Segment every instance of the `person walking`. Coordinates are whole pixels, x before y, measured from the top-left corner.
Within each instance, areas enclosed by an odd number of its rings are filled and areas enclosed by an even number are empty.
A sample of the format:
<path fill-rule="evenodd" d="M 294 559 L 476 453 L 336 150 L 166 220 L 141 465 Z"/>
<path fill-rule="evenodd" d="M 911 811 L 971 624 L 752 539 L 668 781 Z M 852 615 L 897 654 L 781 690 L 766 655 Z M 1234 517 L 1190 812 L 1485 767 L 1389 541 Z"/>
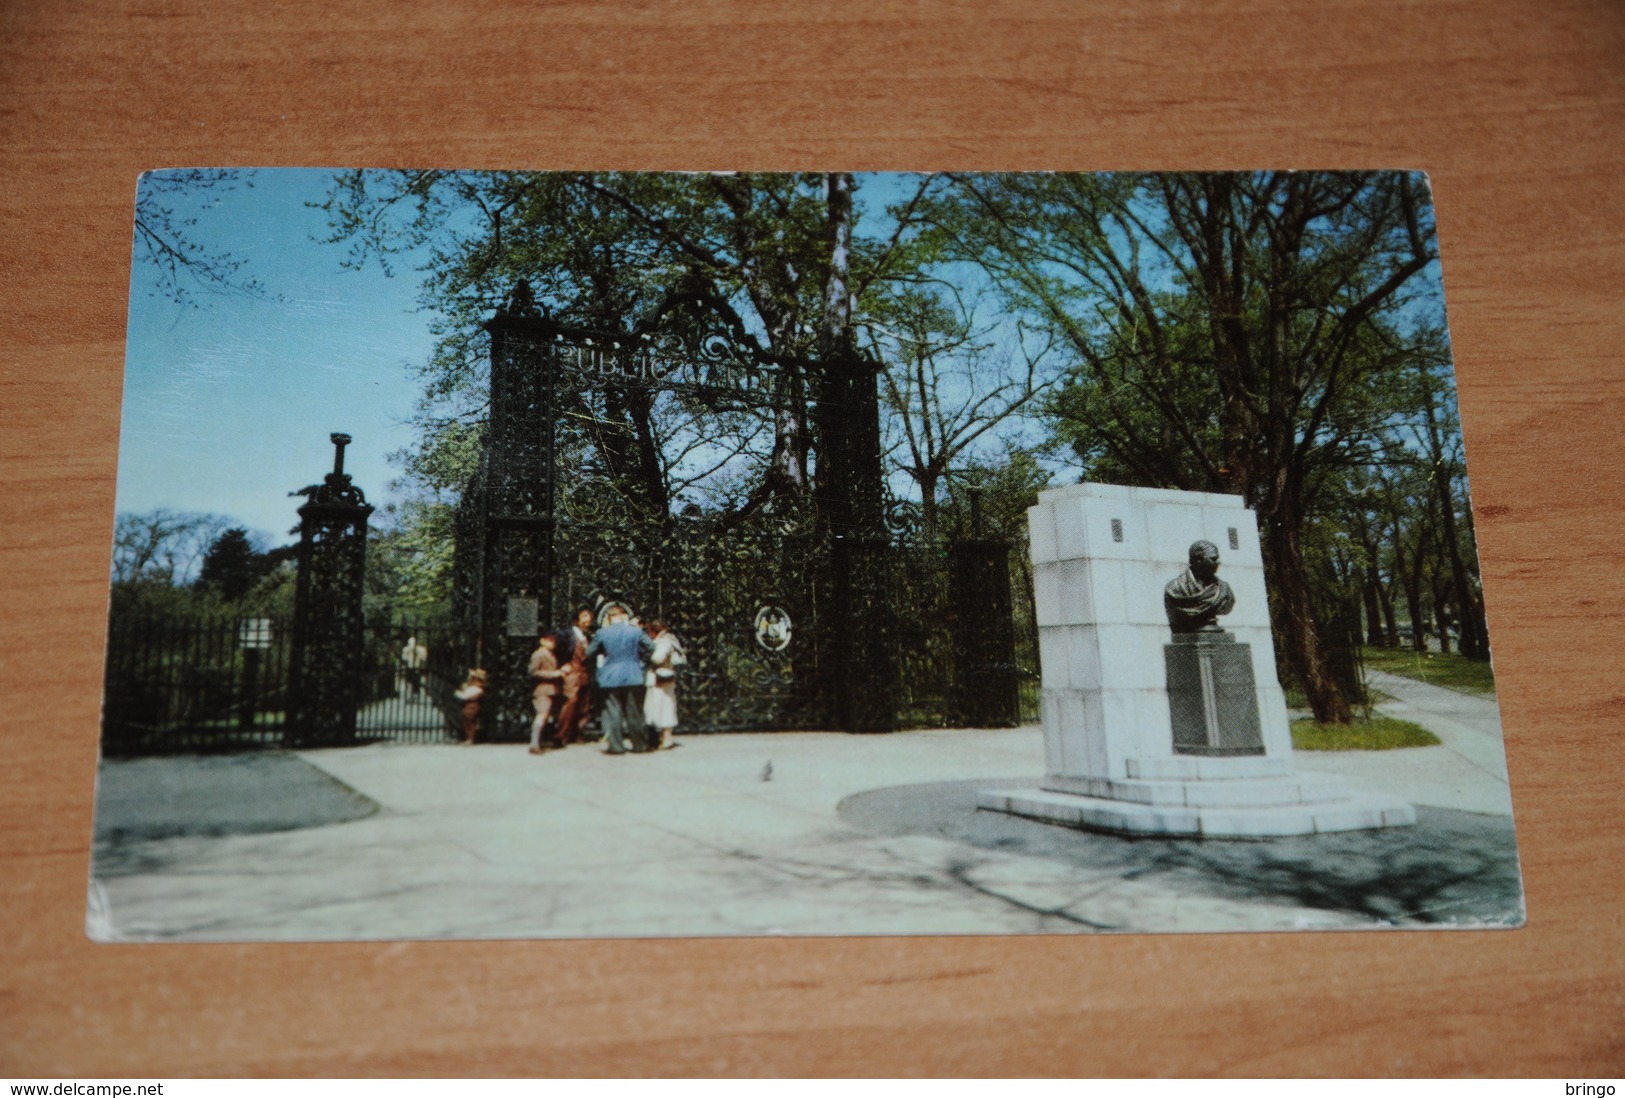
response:
<path fill-rule="evenodd" d="M 586 652 L 586 662 L 590 667 L 600 653 L 604 659 L 596 674 L 596 691 L 604 698 L 602 711 L 607 753 L 613 755 L 625 754 L 629 749 L 639 751 L 649 749 L 642 715 L 642 697 L 647 659 L 653 648 L 653 643 L 646 633 L 630 622 L 630 613 L 624 606 L 616 605 L 609 610 L 607 625 L 593 638 Z"/>
<path fill-rule="evenodd" d="M 424 671 L 427 661 L 427 648 L 413 635 L 408 638 L 400 653 L 397 695 L 408 700 L 419 700 L 424 694 Z"/>
<path fill-rule="evenodd" d="M 643 712 L 645 724 L 658 739 L 657 750 L 676 746 L 672 738 L 678 722 L 676 683 L 678 668 L 687 662 L 681 643 L 664 621 L 657 619 L 649 623 L 647 631 L 652 643 L 645 680 Z"/>

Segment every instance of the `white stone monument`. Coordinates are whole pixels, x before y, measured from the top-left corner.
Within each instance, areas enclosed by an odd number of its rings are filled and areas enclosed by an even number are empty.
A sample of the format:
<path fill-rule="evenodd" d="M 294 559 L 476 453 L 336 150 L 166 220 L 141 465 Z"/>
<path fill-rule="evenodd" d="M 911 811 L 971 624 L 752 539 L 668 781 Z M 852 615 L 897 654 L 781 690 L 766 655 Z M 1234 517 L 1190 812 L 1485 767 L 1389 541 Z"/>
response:
<path fill-rule="evenodd" d="M 1413 807 L 1392 797 L 1352 792 L 1340 777 L 1295 771 L 1284 694 L 1278 685 L 1256 518 L 1238 496 L 1084 483 L 1043 492 L 1029 519 L 1042 673 L 1046 776 L 1037 789 L 981 791 L 978 806 L 1070 826 L 1142 835 L 1256 838 L 1413 824 Z M 1164 588 L 1186 568 L 1193 543 L 1206 540 L 1220 549 L 1219 578 L 1232 586 L 1236 605 L 1218 624 L 1251 651 L 1258 719 L 1241 748 L 1218 748 L 1213 687 L 1203 671 L 1212 749 L 1192 744 L 1188 728 L 1176 749 L 1168 681 L 1176 659 L 1164 651 L 1175 644 L 1163 603 Z"/>

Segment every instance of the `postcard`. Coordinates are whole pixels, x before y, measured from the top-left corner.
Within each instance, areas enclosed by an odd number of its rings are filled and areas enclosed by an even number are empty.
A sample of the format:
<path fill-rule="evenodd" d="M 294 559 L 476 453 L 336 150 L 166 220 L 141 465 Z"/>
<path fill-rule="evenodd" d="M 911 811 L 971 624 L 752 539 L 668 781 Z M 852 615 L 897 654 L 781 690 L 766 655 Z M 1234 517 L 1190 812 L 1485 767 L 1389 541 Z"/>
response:
<path fill-rule="evenodd" d="M 1521 927 L 1524 905 L 1428 179 L 1409 171 L 1186 173 L 669 173 L 184 168 L 146 173 L 138 185 L 88 935 L 99 942 L 989 934 Z"/>

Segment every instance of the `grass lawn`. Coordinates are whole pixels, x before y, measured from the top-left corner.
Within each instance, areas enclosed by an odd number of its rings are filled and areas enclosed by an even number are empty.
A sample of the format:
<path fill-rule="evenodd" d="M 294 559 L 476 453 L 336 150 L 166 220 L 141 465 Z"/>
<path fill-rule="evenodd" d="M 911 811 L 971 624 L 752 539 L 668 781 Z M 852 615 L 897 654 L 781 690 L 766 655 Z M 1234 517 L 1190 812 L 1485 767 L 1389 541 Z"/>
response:
<path fill-rule="evenodd" d="M 1308 718 L 1292 721 L 1291 733 L 1294 750 L 1310 751 L 1384 750 L 1441 744 L 1440 738 L 1413 722 L 1376 715 L 1369 720 L 1358 720 L 1351 725 L 1325 725 Z"/>
<path fill-rule="evenodd" d="M 1493 695 L 1496 690 L 1490 663 L 1471 661 L 1454 652 L 1445 654 L 1435 652 L 1417 653 L 1408 649 L 1391 649 L 1366 647 L 1361 651 L 1366 668 L 1384 671 L 1434 685 L 1477 695 Z"/>

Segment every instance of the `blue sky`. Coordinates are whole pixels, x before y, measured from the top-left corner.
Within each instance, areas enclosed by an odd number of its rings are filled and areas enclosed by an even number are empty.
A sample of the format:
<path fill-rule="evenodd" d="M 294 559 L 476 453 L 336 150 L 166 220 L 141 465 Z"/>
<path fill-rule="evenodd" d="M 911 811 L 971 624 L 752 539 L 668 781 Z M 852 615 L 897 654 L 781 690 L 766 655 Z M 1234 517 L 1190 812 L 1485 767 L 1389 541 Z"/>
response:
<path fill-rule="evenodd" d="M 206 249 L 228 249 L 267 290 L 265 297 L 198 292 L 197 307 L 179 305 L 157 293 L 157 274 L 138 252 L 133 263 L 116 509 L 139 512 L 161 507 L 225 514 L 265 537 L 268 544 L 285 543 L 300 501 L 287 494 L 319 480 L 332 464 L 331 431 L 345 431 L 355 439 L 346 456 L 346 468 L 375 505 L 389 502 L 388 483 L 399 475 L 386 458 L 412 441 L 404 423 L 418 396 L 411 370 L 425 361 L 432 347 L 427 315 L 416 312 L 417 277 L 407 264 L 391 279 L 374 266 L 362 272 L 341 269 L 342 247 L 317 243 L 325 228 L 324 215 L 304 203 L 322 198 L 331 171 L 278 168 L 254 173 L 254 187 L 203 194 L 191 233 Z"/>

